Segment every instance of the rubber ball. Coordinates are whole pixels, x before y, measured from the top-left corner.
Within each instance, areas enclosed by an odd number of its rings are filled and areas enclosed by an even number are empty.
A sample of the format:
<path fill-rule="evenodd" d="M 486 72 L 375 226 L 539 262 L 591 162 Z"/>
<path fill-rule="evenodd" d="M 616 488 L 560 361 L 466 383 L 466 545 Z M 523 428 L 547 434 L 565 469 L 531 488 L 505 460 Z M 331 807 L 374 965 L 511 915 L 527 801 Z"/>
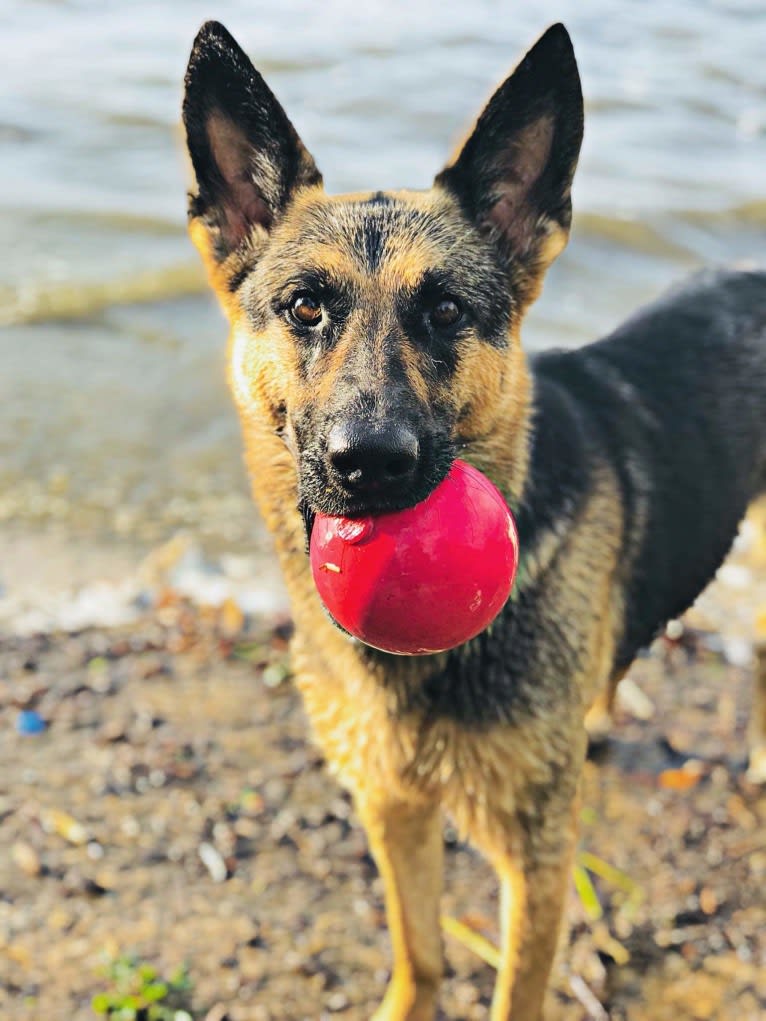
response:
<path fill-rule="evenodd" d="M 330 615 L 347 632 L 376 649 L 403 655 L 431 654 L 457 647 L 483 631 L 497 616 L 511 593 L 519 556 L 518 534 L 513 516 L 500 492 L 487 477 L 468 463 L 455 460 L 446 479 L 422 502 L 402 511 L 355 519 L 316 514 L 310 542 L 310 560 L 315 586 Z"/>

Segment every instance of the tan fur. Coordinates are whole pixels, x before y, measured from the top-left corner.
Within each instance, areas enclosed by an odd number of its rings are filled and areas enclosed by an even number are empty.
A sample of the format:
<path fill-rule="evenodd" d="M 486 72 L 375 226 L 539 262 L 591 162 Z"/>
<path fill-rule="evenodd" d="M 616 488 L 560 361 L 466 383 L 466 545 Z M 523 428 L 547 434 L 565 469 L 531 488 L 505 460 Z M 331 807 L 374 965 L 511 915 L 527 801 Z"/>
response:
<path fill-rule="evenodd" d="M 465 401 L 472 413 L 459 423 L 458 436 L 470 449 L 470 460 L 485 473 L 515 502 L 520 498 L 528 469 L 529 455 L 529 430 L 532 396 L 530 376 L 518 335 L 518 330 L 514 328 L 509 352 L 488 352 L 485 345 L 479 345 L 465 358 L 455 381 L 454 392 L 456 401 Z"/>

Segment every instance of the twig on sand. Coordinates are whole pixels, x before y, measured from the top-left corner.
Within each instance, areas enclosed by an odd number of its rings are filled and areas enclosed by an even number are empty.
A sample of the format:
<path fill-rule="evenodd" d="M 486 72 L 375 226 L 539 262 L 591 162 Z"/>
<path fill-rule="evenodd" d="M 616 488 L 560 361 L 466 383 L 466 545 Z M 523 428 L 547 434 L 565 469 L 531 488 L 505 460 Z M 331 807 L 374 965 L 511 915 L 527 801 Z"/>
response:
<path fill-rule="evenodd" d="M 587 1011 L 588 1017 L 592 1021 L 610 1021 L 609 1014 L 586 983 L 581 976 L 575 974 L 569 976 L 569 984 L 572 992 L 578 1001 Z"/>
<path fill-rule="evenodd" d="M 442 930 L 449 935 L 456 939 L 496 970 L 500 968 L 500 955 L 498 949 L 488 940 L 478 932 L 453 917 L 444 915 L 440 918 Z"/>

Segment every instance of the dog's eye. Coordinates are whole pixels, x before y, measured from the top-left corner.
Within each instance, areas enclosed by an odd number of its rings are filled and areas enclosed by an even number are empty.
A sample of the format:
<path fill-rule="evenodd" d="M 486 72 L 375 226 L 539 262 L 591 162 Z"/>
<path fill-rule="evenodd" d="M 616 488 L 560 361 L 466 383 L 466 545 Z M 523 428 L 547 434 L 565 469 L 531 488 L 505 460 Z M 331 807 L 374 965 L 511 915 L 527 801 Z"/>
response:
<path fill-rule="evenodd" d="M 431 323 L 438 328 L 444 328 L 452 326 L 458 322 L 462 316 L 462 309 L 455 299 L 445 297 L 438 301 L 432 308 L 429 315 Z"/>
<path fill-rule="evenodd" d="M 323 311 L 321 303 L 310 294 L 303 294 L 294 298 L 289 308 L 290 315 L 295 322 L 301 326 L 315 326 L 319 324 L 323 317 Z"/>

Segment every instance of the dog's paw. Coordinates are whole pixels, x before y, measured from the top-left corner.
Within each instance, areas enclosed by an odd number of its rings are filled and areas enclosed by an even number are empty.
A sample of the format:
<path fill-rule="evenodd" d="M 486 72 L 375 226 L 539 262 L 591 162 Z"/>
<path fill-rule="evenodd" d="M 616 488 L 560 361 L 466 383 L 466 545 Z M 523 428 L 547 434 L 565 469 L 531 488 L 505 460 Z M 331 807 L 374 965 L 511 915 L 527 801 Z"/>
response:
<path fill-rule="evenodd" d="M 416 990 L 409 986 L 399 985 L 392 982 L 380 1006 L 372 1016 L 371 1021 L 436 1021 L 436 996 L 434 990 L 430 987 Z"/>
<path fill-rule="evenodd" d="M 599 704 L 595 704 L 585 717 L 585 728 L 590 746 L 599 746 L 603 745 L 608 741 L 611 731 L 613 722 L 611 712 Z"/>

